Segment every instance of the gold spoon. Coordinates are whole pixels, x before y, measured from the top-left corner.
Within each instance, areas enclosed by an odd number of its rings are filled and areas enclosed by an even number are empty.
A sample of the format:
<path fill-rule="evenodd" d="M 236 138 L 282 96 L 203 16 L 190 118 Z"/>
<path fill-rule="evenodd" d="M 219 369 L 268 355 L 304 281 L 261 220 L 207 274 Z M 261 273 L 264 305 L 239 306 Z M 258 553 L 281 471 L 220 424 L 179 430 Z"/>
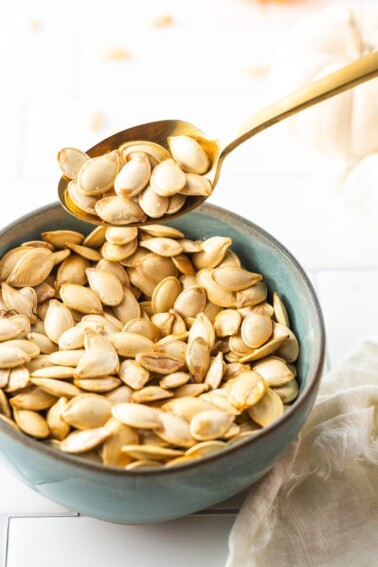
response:
<path fill-rule="evenodd" d="M 210 169 L 205 175 L 209 180 L 214 188 L 218 181 L 223 161 L 227 155 L 243 142 L 274 124 L 304 109 L 336 95 L 366 81 L 378 76 L 378 52 L 374 52 L 359 59 L 353 63 L 310 84 L 299 89 L 259 111 L 246 121 L 232 140 L 214 139 L 209 139 L 198 129 L 189 123 L 178 120 L 163 120 L 139 125 L 120 132 L 102 141 L 87 151 L 89 156 L 94 157 L 102 155 L 116 149 L 123 143 L 143 140 L 157 143 L 169 150 L 167 139 L 171 136 L 186 135 L 200 141 L 210 158 L 212 164 Z M 68 194 L 67 187 L 69 180 L 63 176 L 60 181 L 58 188 L 59 198 L 63 206 L 68 212 L 85 221 L 98 225 L 111 226 L 100 218 L 82 211 L 73 203 Z M 185 214 L 199 206 L 205 201 L 207 197 L 187 197 L 183 208 L 179 212 L 156 219 L 150 218 L 143 224 L 147 224 L 166 221 Z M 126 226 L 138 226 L 137 222 Z"/>

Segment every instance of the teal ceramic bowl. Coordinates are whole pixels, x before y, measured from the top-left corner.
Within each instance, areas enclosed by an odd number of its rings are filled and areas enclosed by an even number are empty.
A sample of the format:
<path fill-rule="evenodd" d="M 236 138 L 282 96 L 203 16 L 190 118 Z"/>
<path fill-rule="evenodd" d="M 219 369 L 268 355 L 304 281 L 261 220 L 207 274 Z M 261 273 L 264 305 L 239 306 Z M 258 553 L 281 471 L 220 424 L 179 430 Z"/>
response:
<path fill-rule="evenodd" d="M 214 454 L 197 461 L 162 470 L 127 471 L 90 462 L 78 457 L 62 453 L 14 430 L 0 421 L 0 456 L 3 463 L 23 482 L 41 494 L 70 509 L 104 520 L 122 523 L 140 523 L 162 521 L 186 515 L 208 507 L 236 494 L 257 481 L 270 470 L 302 428 L 314 404 L 323 365 L 325 345 L 324 325 L 319 304 L 310 281 L 298 263 L 288 251 L 268 233 L 246 220 L 218 207 L 204 205 L 200 209 L 170 223 L 195 240 L 217 235 L 227 235 L 233 239 L 233 248 L 247 268 L 262 273 L 270 291 L 278 290 L 287 306 L 293 329 L 299 339 L 301 351 L 298 366 L 300 389 L 299 396 L 282 418 L 253 437 L 231 447 L 227 451 Z M 0 255 L 23 241 L 39 238 L 40 231 L 66 228 L 88 233 L 93 227 L 75 219 L 64 211 L 59 204 L 52 204 L 29 214 L 0 232 Z"/>

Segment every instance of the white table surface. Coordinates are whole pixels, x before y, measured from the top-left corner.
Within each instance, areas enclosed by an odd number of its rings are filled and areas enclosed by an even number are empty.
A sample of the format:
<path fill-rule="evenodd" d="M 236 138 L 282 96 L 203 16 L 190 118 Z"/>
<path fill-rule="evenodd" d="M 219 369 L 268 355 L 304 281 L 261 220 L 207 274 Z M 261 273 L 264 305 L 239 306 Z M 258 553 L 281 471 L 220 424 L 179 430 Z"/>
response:
<path fill-rule="evenodd" d="M 90 3 L 68 0 L 59 4 L 45 0 L 9 0 L 0 4 L 0 125 L 0 165 L 2 205 L 0 209 L 0 227 L 39 206 L 55 200 L 59 175 L 55 153 L 66 144 L 86 149 L 109 134 L 141 122 L 176 117 L 193 122 L 210 134 L 219 135 L 263 105 L 271 96 L 268 77 L 256 77 L 247 72 L 251 67 L 271 65 L 281 40 L 298 18 L 314 8 L 331 3 L 326 0 L 305 0 L 284 6 L 259 4 L 250 0 L 133 1 L 129 0 Z M 226 160 L 222 177 L 211 201 L 244 216 L 271 232 L 294 254 L 312 278 L 324 312 L 328 340 L 327 368 L 333 365 L 362 338 L 377 334 L 378 286 L 377 226 L 344 203 L 339 184 L 341 165 L 306 149 L 288 138 L 281 124 L 244 144 Z M 60 567 L 145 566 L 162 567 L 166 565 L 212 567 L 223 565 L 227 555 L 227 539 L 243 495 L 203 513 L 171 522 L 149 526 L 118 526 L 78 515 L 36 494 L 0 467 L 0 567 Z M 153 17 L 170 14 L 176 22 L 167 29 L 154 29 L 150 23 Z M 129 60 L 107 60 L 104 55 L 108 49 L 124 49 L 130 53 Z M 92 124 L 96 112 L 101 115 L 104 124 L 95 130 Z"/>

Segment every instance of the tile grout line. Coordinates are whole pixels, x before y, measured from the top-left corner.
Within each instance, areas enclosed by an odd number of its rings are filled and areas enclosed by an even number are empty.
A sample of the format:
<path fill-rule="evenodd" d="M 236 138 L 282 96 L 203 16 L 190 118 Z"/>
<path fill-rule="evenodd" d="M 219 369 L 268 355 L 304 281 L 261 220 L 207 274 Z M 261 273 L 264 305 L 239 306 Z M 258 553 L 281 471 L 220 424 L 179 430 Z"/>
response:
<path fill-rule="evenodd" d="M 0 515 L 0 567 L 7 567 L 8 554 L 9 550 L 9 538 L 10 526 L 11 520 L 17 519 L 30 518 L 28 519 L 35 518 L 35 519 L 42 518 L 58 518 L 79 517 L 79 512 L 69 512 L 55 513 L 47 513 L 35 514 L 31 513 L 19 514 L 11 515 L 13 514 L 8 514 Z"/>
<path fill-rule="evenodd" d="M 9 524 L 9 515 L 2 514 L 0 517 L 0 567 L 6 567 L 7 565 L 8 546 Z"/>

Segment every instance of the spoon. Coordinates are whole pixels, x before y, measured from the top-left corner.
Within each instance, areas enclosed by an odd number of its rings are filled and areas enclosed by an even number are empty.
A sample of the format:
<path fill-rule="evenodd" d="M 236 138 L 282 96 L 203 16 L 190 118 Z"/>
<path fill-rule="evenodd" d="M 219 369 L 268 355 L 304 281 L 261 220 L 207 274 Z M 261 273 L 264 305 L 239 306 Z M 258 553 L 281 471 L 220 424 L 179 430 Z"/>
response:
<path fill-rule="evenodd" d="M 211 183 L 213 189 L 217 184 L 224 159 L 232 151 L 243 142 L 269 127 L 304 109 L 336 95 L 366 81 L 378 76 L 378 52 L 374 52 L 363 57 L 349 65 L 293 92 L 285 97 L 271 104 L 255 114 L 244 123 L 233 139 L 229 140 L 207 138 L 204 133 L 194 126 L 186 122 L 178 120 L 163 120 L 135 126 L 111 136 L 92 147 L 86 153 L 91 157 L 96 157 L 116 149 L 122 144 L 126 142 L 143 140 L 157 143 L 168 149 L 167 137 L 182 135 L 189 136 L 199 141 L 209 156 L 211 163 L 211 168 L 205 175 Z M 82 220 L 98 225 L 111 226 L 100 218 L 85 212 L 80 209 L 73 203 L 68 194 L 67 187 L 69 180 L 63 176 L 59 182 L 58 191 L 60 202 L 67 211 Z M 187 197 L 183 208 L 179 212 L 156 219 L 150 218 L 140 225 L 166 221 L 185 214 L 201 205 L 208 197 Z M 138 226 L 137 222 L 126 226 Z"/>

